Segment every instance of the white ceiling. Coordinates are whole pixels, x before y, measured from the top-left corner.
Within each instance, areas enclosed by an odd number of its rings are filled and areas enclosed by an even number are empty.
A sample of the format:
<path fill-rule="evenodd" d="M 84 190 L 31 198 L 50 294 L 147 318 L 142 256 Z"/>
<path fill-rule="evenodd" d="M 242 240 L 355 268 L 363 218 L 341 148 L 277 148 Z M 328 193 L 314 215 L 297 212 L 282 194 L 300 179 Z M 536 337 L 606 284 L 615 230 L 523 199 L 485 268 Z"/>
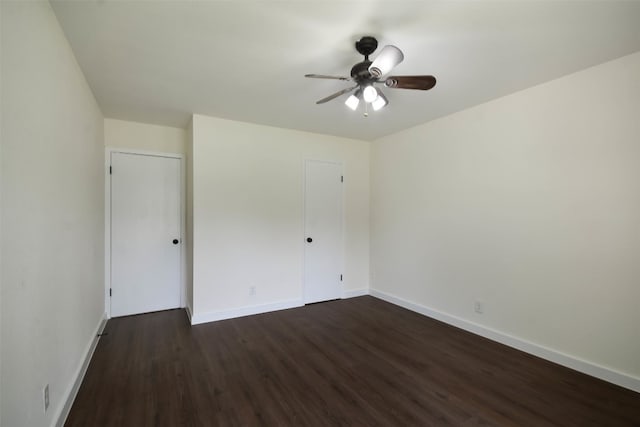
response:
<path fill-rule="evenodd" d="M 640 1 L 408 1 L 390 0 L 346 1 L 296 0 L 174 1 L 52 0 L 53 8 L 105 116 L 120 119 L 184 127 L 193 113 L 300 130 L 371 140 L 624 55 L 640 51 Z M 364 119 L 361 109 L 354 113 L 343 104 L 346 95 L 320 106 L 315 101 L 350 85 L 346 81 L 305 79 L 305 73 L 348 75 L 352 65 L 362 60 L 352 44 L 363 35 L 376 36 L 380 46 L 393 43 L 402 49 L 406 59 L 391 74 L 433 74 L 439 79 L 435 88 L 427 92 L 385 89 L 390 105 Z"/>

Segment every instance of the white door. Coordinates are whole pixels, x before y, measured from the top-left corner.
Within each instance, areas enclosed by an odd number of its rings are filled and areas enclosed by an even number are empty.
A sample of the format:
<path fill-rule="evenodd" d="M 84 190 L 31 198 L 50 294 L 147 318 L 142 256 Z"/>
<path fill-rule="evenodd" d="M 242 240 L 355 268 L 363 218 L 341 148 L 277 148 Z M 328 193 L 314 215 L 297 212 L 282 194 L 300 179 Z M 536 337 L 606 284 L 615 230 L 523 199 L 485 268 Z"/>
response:
<path fill-rule="evenodd" d="M 179 158 L 112 152 L 111 160 L 111 315 L 115 317 L 181 307 L 180 269 L 181 249 L 181 211 L 180 207 L 181 181 L 181 162 Z"/>
<path fill-rule="evenodd" d="M 342 164 L 335 163 L 307 160 L 305 164 L 305 213 L 304 226 L 305 230 L 304 295 L 305 304 L 341 298 L 342 294 L 342 184 Z"/>

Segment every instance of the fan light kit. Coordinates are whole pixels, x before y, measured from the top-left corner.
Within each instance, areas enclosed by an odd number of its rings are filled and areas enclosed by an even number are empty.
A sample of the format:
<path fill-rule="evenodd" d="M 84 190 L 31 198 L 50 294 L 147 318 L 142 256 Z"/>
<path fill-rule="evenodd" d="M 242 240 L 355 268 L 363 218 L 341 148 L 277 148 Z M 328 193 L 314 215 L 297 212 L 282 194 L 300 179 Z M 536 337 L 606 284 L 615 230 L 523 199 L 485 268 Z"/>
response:
<path fill-rule="evenodd" d="M 323 104 L 344 94 L 354 91 L 345 101 L 346 106 L 355 111 L 358 107 L 362 99 L 365 104 L 365 111 L 364 116 L 368 117 L 368 108 L 369 104 L 374 111 L 378 111 L 389 103 L 382 91 L 373 86 L 377 84 L 383 84 L 388 88 L 428 90 L 434 87 L 436 83 L 435 77 L 428 75 L 406 76 L 385 76 L 405 58 L 400 49 L 392 45 L 385 46 L 379 53 L 372 63 L 368 57 L 376 50 L 378 43 L 374 37 L 365 36 L 355 43 L 356 50 L 365 57 L 363 61 L 356 64 L 352 67 L 350 77 L 333 76 L 316 74 L 305 74 L 306 78 L 332 79 L 346 81 L 354 81 L 356 85 L 339 91 L 316 102 L 316 104 Z"/>

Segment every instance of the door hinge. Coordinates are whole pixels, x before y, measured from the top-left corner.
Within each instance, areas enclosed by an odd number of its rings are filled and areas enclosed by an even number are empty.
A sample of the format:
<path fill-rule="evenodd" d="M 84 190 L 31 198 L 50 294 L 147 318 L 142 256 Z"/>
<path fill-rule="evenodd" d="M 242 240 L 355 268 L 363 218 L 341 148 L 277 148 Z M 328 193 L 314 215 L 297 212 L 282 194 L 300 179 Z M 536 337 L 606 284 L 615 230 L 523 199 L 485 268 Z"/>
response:
<path fill-rule="evenodd" d="M 109 173 L 111 176 L 112 172 L 112 166 L 109 166 Z"/>
<path fill-rule="evenodd" d="M 340 281 L 343 281 L 343 276 L 341 273 L 340 277 Z"/>
<path fill-rule="evenodd" d="M 112 294 L 112 288 L 110 288 L 109 291 L 109 295 L 111 298 Z"/>
<path fill-rule="evenodd" d="M 341 176 L 341 182 L 344 182 L 344 176 Z"/>

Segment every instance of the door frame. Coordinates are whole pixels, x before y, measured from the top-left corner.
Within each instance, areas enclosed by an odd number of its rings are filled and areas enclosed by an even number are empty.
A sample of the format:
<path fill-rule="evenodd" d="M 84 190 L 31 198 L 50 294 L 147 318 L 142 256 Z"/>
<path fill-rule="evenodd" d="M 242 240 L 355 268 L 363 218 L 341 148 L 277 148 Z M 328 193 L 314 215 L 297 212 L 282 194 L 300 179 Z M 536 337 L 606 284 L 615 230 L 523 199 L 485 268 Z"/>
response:
<path fill-rule="evenodd" d="M 105 165 L 104 169 L 105 177 L 105 198 L 104 202 L 105 210 L 105 233 L 104 237 L 105 243 L 104 249 L 105 255 L 104 271 L 105 275 L 104 279 L 105 287 L 104 291 L 105 311 L 107 318 L 111 318 L 111 299 L 110 295 L 111 283 L 111 182 L 110 175 L 111 157 L 112 153 L 117 153 L 179 159 L 180 163 L 180 237 L 181 242 L 180 247 L 180 270 L 179 274 L 180 280 L 180 307 L 184 308 L 186 304 L 186 257 L 187 251 L 185 247 L 189 243 L 186 238 L 186 193 L 185 189 L 186 177 L 185 158 L 184 154 L 160 152 L 112 147 L 105 147 Z"/>
<path fill-rule="evenodd" d="M 342 280 L 340 283 L 340 292 L 339 299 L 343 299 L 345 294 L 345 285 L 346 281 L 345 266 L 345 248 L 346 242 L 345 238 L 346 222 L 346 200 L 345 181 L 345 168 L 343 160 L 332 160 L 313 158 L 304 158 L 302 164 L 302 236 L 301 240 L 302 256 L 302 275 L 301 279 L 302 289 L 302 305 L 306 305 L 307 296 L 306 273 L 306 244 L 305 240 L 307 236 L 306 223 L 306 203 L 307 171 L 307 162 L 313 162 L 331 164 L 340 166 L 341 172 L 343 179 L 341 190 L 341 230 L 339 254 L 340 258 L 339 262 L 342 273 Z"/>

